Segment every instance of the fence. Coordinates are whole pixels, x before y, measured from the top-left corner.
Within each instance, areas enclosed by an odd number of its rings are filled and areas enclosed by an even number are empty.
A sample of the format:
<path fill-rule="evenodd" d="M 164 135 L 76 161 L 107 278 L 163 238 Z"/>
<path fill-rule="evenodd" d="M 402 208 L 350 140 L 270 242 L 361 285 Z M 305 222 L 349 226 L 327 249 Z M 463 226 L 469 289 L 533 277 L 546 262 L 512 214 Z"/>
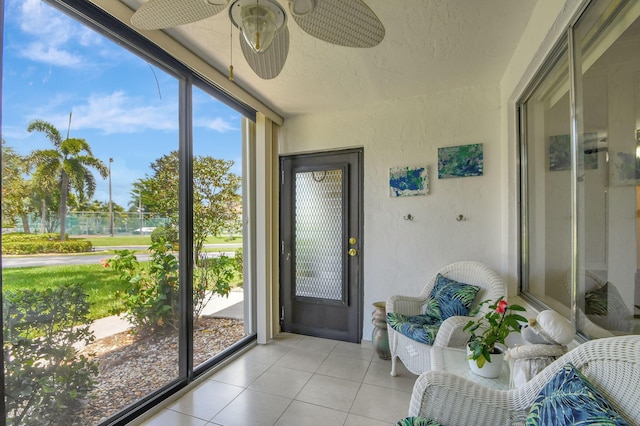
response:
<path fill-rule="evenodd" d="M 169 219 L 165 217 L 159 217 L 149 213 L 129 212 L 113 212 L 113 235 L 149 234 L 157 227 L 168 223 Z M 70 235 L 111 235 L 111 230 L 108 212 L 69 212 L 66 217 L 66 232 Z M 29 229 L 33 233 L 40 233 L 42 229 L 41 219 L 39 215 L 32 214 L 28 216 Z M 56 216 L 55 223 L 49 223 L 47 227 L 47 232 L 59 232 L 59 221 Z M 16 226 L 15 231 L 20 232 L 24 232 L 22 220 L 16 220 Z"/>

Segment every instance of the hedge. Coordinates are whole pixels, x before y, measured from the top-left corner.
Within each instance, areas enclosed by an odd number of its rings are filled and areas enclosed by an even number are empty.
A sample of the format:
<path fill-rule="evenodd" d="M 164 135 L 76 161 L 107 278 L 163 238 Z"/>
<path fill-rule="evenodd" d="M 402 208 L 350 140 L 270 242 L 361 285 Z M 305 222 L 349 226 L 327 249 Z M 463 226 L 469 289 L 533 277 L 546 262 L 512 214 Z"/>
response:
<path fill-rule="evenodd" d="M 79 239 L 68 239 L 64 241 L 59 241 L 59 234 L 36 234 L 11 233 L 3 235 L 2 248 L 2 255 L 9 255 L 41 254 L 50 253 L 80 253 L 89 252 L 93 249 L 90 241 Z"/>

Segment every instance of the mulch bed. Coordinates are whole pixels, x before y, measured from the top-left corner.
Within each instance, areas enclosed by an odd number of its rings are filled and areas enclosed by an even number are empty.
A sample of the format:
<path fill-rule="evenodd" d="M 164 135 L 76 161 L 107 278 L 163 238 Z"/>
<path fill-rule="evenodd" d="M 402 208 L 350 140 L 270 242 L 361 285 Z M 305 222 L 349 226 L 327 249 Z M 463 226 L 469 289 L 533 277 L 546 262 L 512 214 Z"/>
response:
<path fill-rule="evenodd" d="M 99 362 L 99 373 L 96 379 L 96 387 L 88 396 L 84 409 L 74 424 L 83 426 L 96 424 L 143 397 L 167 384 L 178 376 L 178 339 L 177 332 L 169 333 L 160 333 L 144 337 L 137 337 L 127 332 L 123 332 L 98 340 L 83 349 L 82 354 L 91 354 L 91 358 Z M 243 321 L 234 319 L 207 317 L 201 317 L 198 322 L 194 331 L 194 366 L 197 366 L 241 339 L 245 336 Z"/>

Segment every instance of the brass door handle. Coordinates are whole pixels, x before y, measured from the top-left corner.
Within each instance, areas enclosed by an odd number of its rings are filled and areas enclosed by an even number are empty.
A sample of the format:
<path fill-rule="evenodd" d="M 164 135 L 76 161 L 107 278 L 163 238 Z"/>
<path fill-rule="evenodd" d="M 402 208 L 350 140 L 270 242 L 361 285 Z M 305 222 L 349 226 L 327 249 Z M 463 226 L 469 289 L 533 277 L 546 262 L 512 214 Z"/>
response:
<path fill-rule="evenodd" d="M 354 248 L 352 248 L 348 250 L 348 251 L 349 256 L 353 256 L 352 257 L 357 255 L 358 253 L 356 249 Z"/>

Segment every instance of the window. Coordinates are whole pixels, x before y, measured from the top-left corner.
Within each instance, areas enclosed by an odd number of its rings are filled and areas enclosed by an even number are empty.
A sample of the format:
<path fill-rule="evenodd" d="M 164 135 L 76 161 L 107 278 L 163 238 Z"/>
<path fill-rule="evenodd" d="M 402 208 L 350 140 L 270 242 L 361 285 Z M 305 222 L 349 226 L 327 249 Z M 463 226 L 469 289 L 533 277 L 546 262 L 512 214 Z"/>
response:
<path fill-rule="evenodd" d="M 635 317 L 640 313 L 640 245 L 640 130 L 640 5 L 636 2 L 592 2 L 567 32 L 567 38 L 560 41 L 520 102 L 522 185 L 522 291 L 547 307 L 555 310 L 574 320 L 577 330 L 589 339 L 640 331 Z"/>
<path fill-rule="evenodd" d="M 73 257 L 90 260 L 89 265 L 71 265 L 68 257 L 55 266 L 7 267 L 8 259 L 2 261 L 4 385 L 7 424 L 72 424 L 125 423 L 145 409 L 180 389 L 220 360 L 255 338 L 253 327 L 244 320 L 254 307 L 244 290 L 250 283 L 244 273 L 243 191 L 245 132 L 256 115 L 85 1 L 67 1 L 84 16 L 118 34 L 117 42 L 105 36 L 105 28 L 89 27 L 41 1 L 6 0 L 5 9 L 3 63 L 3 181 L 3 248 L 31 245 L 29 237 L 56 239 L 63 223 L 73 244 L 103 247 L 100 254 Z M 60 214 L 64 161 L 72 165 L 85 161 L 87 166 L 69 178 L 66 215 Z"/>

